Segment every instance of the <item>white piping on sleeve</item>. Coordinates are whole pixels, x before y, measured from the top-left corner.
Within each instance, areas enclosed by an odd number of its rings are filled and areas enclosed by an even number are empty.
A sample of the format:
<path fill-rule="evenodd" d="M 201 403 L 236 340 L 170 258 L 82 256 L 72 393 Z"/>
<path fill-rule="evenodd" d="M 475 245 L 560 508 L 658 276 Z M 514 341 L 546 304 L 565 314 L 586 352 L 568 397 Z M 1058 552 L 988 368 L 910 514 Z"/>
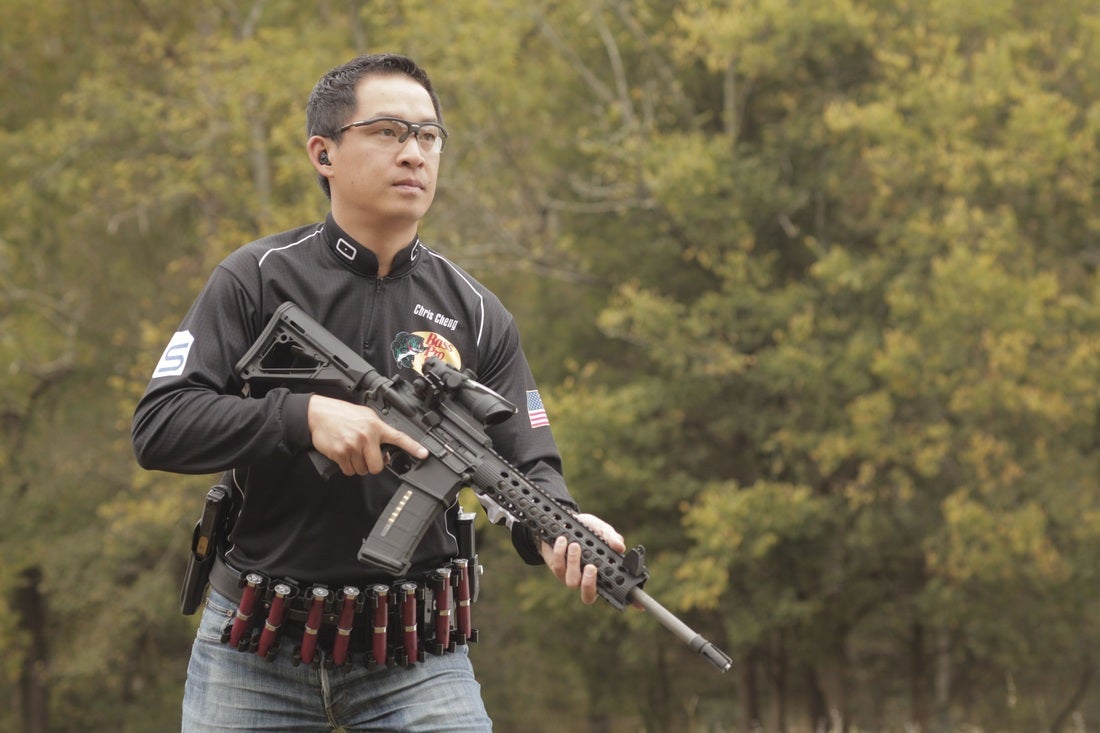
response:
<path fill-rule="evenodd" d="M 291 248 L 301 244 L 323 232 L 323 226 L 312 232 L 301 239 L 286 245 L 268 250 L 260 259 L 257 266 L 262 267 L 265 259 L 273 252 L 277 252 Z"/>

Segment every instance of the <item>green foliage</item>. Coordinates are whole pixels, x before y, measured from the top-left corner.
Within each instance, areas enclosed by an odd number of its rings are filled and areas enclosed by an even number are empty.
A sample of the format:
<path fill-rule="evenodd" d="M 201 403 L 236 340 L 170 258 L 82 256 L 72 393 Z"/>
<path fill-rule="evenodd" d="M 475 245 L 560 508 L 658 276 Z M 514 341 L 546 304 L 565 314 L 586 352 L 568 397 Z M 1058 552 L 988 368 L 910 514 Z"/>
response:
<path fill-rule="evenodd" d="M 14 618 L 36 572 L 50 653 L 35 660 L 34 623 L 7 624 L 0 632 L 2 686 L 14 688 L 36 660 L 51 692 L 52 727 L 139 731 L 173 727 L 192 625 L 174 611 L 189 524 L 207 480 L 138 472 L 127 447 L 129 413 L 167 336 L 217 260 L 254 237 L 322 217 L 326 206 L 303 155 L 303 102 L 317 76 L 359 50 L 401 49 L 425 64 L 439 89 L 452 139 L 425 237 L 492 285 L 518 316 L 578 501 L 648 548 L 651 593 L 738 658 L 739 693 L 641 613 L 582 608 L 545 573 L 520 566 L 498 529 L 483 529 L 487 597 L 477 608 L 485 639 L 474 656 L 500 729 L 726 730 L 755 716 L 777 729 L 776 711 L 817 721 L 833 707 L 862 729 L 969 722 L 995 729 L 1055 729 L 1075 710 L 1096 717 L 1095 696 L 1070 697 L 1096 664 L 1100 510 L 1095 457 L 1100 335 L 1096 199 L 1100 128 L 1100 13 L 1087 0 L 899 3 L 873 0 L 663 0 L 320 3 L 7 2 L 0 40 L 7 63 L 0 116 L 0 164 L 5 174 L 0 242 L 0 532 L 0 610 Z M 0 712 L 0 729 L 20 728 L 19 707 Z M 1008 679 L 1019 702 L 1007 709 L 999 691 Z"/>

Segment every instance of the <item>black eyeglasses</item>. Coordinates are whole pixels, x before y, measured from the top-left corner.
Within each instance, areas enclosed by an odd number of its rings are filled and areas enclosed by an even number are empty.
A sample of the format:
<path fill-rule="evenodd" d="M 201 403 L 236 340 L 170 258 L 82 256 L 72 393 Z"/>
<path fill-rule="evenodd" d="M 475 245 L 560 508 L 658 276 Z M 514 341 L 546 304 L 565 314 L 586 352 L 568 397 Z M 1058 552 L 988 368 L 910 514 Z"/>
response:
<path fill-rule="evenodd" d="M 395 117 L 378 117 L 367 120 L 352 122 L 338 129 L 342 133 L 352 128 L 365 127 L 367 139 L 382 148 L 392 148 L 405 143 L 411 134 L 415 137 L 419 147 L 424 154 L 437 154 L 443 150 L 448 134 L 442 125 L 433 122 L 415 123 Z"/>

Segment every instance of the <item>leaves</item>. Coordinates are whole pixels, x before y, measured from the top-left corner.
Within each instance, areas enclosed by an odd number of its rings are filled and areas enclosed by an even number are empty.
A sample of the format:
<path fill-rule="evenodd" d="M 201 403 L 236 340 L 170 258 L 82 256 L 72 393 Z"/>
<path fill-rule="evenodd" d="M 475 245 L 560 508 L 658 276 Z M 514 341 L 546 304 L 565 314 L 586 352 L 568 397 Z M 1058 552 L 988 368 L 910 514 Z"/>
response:
<path fill-rule="evenodd" d="M 641 716 L 653 731 L 685 719 L 725 729 L 742 710 L 808 707 L 817 695 L 866 729 L 884 704 L 903 710 L 909 669 L 930 669 L 918 682 L 946 686 L 943 721 L 953 699 L 990 697 L 1009 674 L 1025 700 L 1010 718 L 989 712 L 984 726 L 1043 729 L 1100 636 L 1094 611 L 1100 558 L 1100 499 L 1095 462 L 1100 333 L 1096 204 L 1100 17 L 1090 3 L 740 0 L 391 3 L 356 4 L 104 2 L 58 2 L 9 2 L 0 38 L 7 59 L 0 141 L 6 185 L 0 235 L 0 479 L 3 602 L 11 606 L 24 569 L 40 569 L 56 646 L 49 665 L 56 717 L 117 730 L 170 728 L 178 688 L 141 685 L 159 668 L 183 669 L 191 626 L 173 614 L 176 574 L 205 480 L 137 472 L 127 444 L 129 413 L 166 338 L 212 267 L 230 250 L 261 235 L 323 217 L 326 206 L 303 155 L 302 104 L 317 77 L 358 50 L 403 49 L 432 73 L 452 136 L 425 237 L 491 285 L 518 317 L 577 500 L 648 548 L 649 590 L 737 657 L 747 679 L 813 678 L 818 691 L 767 683 L 735 703 L 730 690 L 643 615 L 581 608 L 550 579 L 510 561 L 507 539 L 487 528 L 483 545 L 496 590 L 478 609 L 502 633 L 475 652 L 491 708 L 526 731 Z M 25 629 L 0 631 L 4 680 L 13 685 L 31 648 Z M 537 716 L 507 695 L 517 679 L 539 692 Z M 875 701 L 821 682 L 836 670 Z M 139 721 L 125 711 L 155 707 L 171 711 Z M 14 712 L 0 714 L 0 727 L 18 728 Z"/>

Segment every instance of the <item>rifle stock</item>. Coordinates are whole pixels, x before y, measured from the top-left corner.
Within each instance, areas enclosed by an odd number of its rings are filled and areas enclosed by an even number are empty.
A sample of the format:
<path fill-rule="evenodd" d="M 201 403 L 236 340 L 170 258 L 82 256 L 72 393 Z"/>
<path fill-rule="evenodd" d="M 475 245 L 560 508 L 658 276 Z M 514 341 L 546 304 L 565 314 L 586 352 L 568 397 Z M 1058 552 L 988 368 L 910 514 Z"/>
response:
<path fill-rule="evenodd" d="M 492 500 L 550 545 L 561 535 L 581 546 L 582 563 L 597 566 L 597 593 L 619 611 L 633 603 L 653 613 L 658 621 L 724 673 L 732 666 L 730 658 L 641 590 L 648 577 L 641 545 L 621 555 L 563 506 L 493 450 L 484 426 L 498 423 L 516 412 L 514 405 L 464 374 L 435 358 L 425 362 L 423 378 L 412 381 L 384 376 L 294 304 L 287 301 L 278 308 L 260 336 L 235 367 L 244 380 L 338 386 L 355 402 L 372 407 L 386 423 L 415 439 L 429 451 L 429 457 L 420 461 L 402 452 L 392 454 L 387 468 L 401 478 L 401 485 L 359 549 L 358 560 L 400 576 L 409 569 L 411 558 L 432 520 L 452 502 L 463 485 Z M 324 475 L 331 475 L 335 463 L 316 453 L 312 456 Z"/>

